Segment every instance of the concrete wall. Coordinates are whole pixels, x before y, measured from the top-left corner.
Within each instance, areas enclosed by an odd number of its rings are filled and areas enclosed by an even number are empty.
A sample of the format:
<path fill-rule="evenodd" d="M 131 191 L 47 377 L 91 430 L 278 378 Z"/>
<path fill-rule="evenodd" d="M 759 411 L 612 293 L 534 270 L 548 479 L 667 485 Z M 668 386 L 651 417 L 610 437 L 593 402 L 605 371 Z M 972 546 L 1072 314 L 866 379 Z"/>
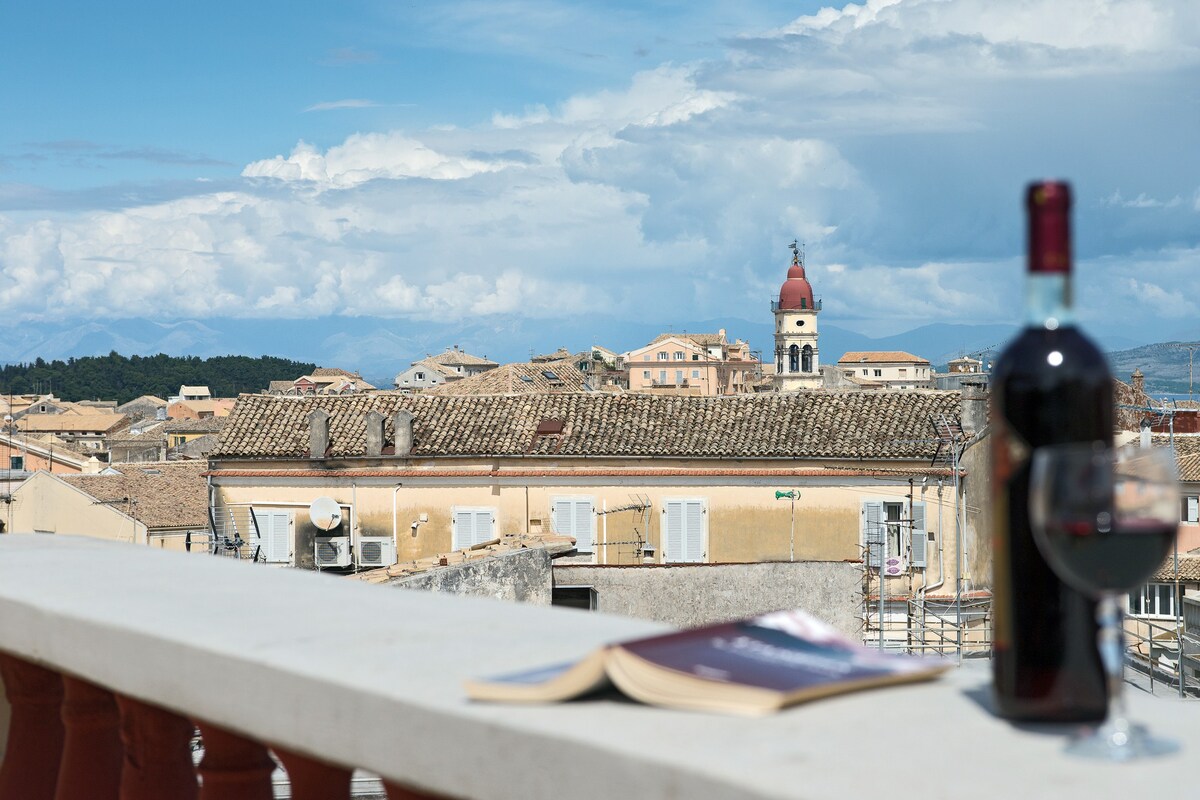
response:
<path fill-rule="evenodd" d="M 390 582 L 386 585 L 399 588 L 451 593 L 542 605 L 550 605 L 552 593 L 551 560 L 548 553 L 541 549 L 527 549 L 477 561 L 443 567 L 415 576 Z"/>
<path fill-rule="evenodd" d="M 598 611 L 664 622 L 681 628 L 731 620 L 780 609 L 803 608 L 853 638 L 860 638 L 861 564 L 846 562 L 773 562 L 769 563 L 642 566 L 555 565 L 553 574 L 555 586 L 591 586 L 596 590 Z"/>

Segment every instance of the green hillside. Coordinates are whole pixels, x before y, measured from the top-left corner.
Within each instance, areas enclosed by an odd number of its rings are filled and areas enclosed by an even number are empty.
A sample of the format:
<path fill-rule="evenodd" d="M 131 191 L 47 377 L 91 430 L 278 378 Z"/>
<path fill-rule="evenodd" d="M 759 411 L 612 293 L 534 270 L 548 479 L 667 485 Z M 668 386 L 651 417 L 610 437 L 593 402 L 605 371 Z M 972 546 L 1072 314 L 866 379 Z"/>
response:
<path fill-rule="evenodd" d="M 1168 342 L 1153 344 L 1116 352 L 1109 353 L 1108 357 L 1115 377 L 1127 383 L 1135 369 L 1140 369 L 1145 376 L 1146 389 L 1149 394 L 1156 395 L 1165 393 L 1186 395 L 1189 391 L 1189 356 L 1192 355 L 1192 371 L 1193 389 L 1200 391 L 1200 345 L 1193 343 Z"/>
<path fill-rule="evenodd" d="M 181 385 L 207 385 L 214 397 L 233 397 L 244 392 L 264 391 L 272 380 L 291 380 L 314 371 L 315 364 L 274 357 L 221 356 L 204 359 L 196 357 L 174 357 L 165 355 L 124 357 L 113 351 L 108 356 L 75 358 L 47 362 L 40 358 L 30 364 L 10 364 L 0 368 L 0 394 L 51 393 L 66 401 L 102 399 L 124 403 L 143 395 L 153 395 L 164 398 L 177 393 Z"/>

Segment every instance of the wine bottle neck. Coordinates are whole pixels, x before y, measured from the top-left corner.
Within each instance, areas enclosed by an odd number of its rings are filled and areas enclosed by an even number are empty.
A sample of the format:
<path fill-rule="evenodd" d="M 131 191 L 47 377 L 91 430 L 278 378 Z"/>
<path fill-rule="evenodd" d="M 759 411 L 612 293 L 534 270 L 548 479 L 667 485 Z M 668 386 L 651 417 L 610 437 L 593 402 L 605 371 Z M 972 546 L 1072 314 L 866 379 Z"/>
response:
<path fill-rule="evenodd" d="M 1074 315 L 1072 310 L 1071 277 L 1070 272 L 1032 272 L 1027 275 L 1026 292 L 1026 326 L 1053 329 L 1074 324 Z"/>

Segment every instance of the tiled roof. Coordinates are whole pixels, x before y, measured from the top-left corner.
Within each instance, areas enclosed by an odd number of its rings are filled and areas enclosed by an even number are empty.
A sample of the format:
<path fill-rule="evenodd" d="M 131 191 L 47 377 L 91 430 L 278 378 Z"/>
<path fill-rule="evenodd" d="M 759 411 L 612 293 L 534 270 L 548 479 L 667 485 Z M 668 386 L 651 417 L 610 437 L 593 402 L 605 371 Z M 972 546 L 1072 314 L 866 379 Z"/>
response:
<path fill-rule="evenodd" d="M 438 364 L 456 366 L 456 365 L 471 366 L 498 365 L 497 363 L 484 358 L 472 355 L 461 350 L 450 349 L 442 353 L 428 358 Z"/>
<path fill-rule="evenodd" d="M 727 337 L 719 333 L 663 333 L 656 337 L 650 344 L 653 344 L 673 338 L 680 339 L 690 340 L 698 345 L 703 346 L 718 345 L 727 343 Z"/>
<path fill-rule="evenodd" d="M 832 458 L 861 459 L 902 458 L 927 459 L 934 455 L 930 414 L 959 414 L 959 393 L 928 390 L 901 390 L 892 392 L 832 392 L 774 393 L 710 398 L 600 393 L 469 396 L 407 395 L 392 393 L 344 396 L 279 397 L 263 395 L 242 395 L 223 432 L 213 458 L 307 458 L 309 447 L 308 413 L 321 408 L 330 414 L 330 457 L 357 457 L 365 453 L 365 415 L 374 409 L 388 417 L 384 438 L 392 442 L 391 415 L 403 407 L 414 414 L 414 456 L 541 455 L 582 456 L 649 456 L 697 458 Z M 551 418 L 564 422 L 561 435 L 536 436 L 538 424 Z"/>
<path fill-rule="evenodd" d="M 837 364 L 858 363 L 891 363 L 896 362 L 929 364 L 928 360 L 918 356 L 902 351 L 854 351 L 846 353 L 838 360 Z"/>
<path fill-rule="evenodd" d="M 229 417 L 218 417 L 217 416 L 198 419 L 186 419 L 168 420 L 163 427 L 164 433 L 216 433 L 223 429 Z"/>
<path fill-rule="evenodd" d="M 431 358 L 426 358 L 413 363 L 411 367 L 421 367 L 438 373 L 445 377 L 454 379 L 461 378 L 461 374 L 457 373 L 452 367 L 440 364 Z"/>
<path fill-rule="evenodd" d="M 427 389 L 423 393 L 433 395 L 484 395 L 531 394 L 557 392 L 580 392 L 585 390 L 585 377 L 572 360 L 563 360 L 544 363 L 521 363 L 507 364 L 480 374 Z M 553 381 L 549 375 L 557 376 Z"/>
<path fill-rule="evenodd" d="M 268 385 L 268 392 L 287 392 L 292 390 L 295 388 L 293 380 L 271 380 Z"/>
<path fill-rule="evenodd" d="M 202 474 L 207 468 L 207 461 L 185 462 L 157 462 L 114 464 L 120 475 L 76 475 L 62 476 L 62 480 L 80 489 L 100 501 L 111 504 L 114 508 L 133 517 L 150 528 L 207 527 L 207 483 Z"/>
<path fill-rule="evenodd" d="M 28 415 L 18 420 L 16 424 L 20 430 L 33 433 L 42 432 L 107 432 L 120 427 L 128 421 L 124 414 L 106 413 L 90 413 L 86 414 Z"/>
<path fill-rule="evenodd" d="M 574 358 L 576 354 L 573 354 L 564 347 L 560 347 L 552 353 L 536 355 L 531 358 L 531 362 L 538 363 L 558 361 L 566 359 Z"/>
<path fill-rule="evenodd" d="M 1179 579 L 1185 581 L 1200 581 L 1200 557 L 1188 556 L 1181 555 L 1178 560 L 1179 568 Z M 1175 580 L 1175 562 L 1173 554 L 1167 558 L 1150 580 L 1157 582 L 1169 582 Z"/>
<path fill-rule="evenodd" d="M 332 368 L 318 367 L 311 372 L 311 377 L 338 377 L 361 378 L 361 374 L 357 372 L 353 372 L 338 368 Z"/>

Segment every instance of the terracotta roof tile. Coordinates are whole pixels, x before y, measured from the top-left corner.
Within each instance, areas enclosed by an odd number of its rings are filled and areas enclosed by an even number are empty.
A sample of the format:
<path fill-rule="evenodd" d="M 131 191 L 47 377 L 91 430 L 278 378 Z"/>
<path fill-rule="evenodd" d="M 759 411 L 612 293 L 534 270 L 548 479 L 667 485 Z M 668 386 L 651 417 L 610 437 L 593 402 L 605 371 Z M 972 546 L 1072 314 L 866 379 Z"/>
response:
<path fill-rule="evenodd" d="M 929 360 L 903 351 L 852 351 L 846 353 L 838 360 L 837 364 L 860 363 L 889 363 L 896 362 L 929 364 Z"/>
<path fill-rule="evenodd" d="M 426 359 L 442 365 L 457 366 L 455 365 L 472 366 L 476 366 L 497 365 L 497 362 L 491 361 L 486 358 L 475 356 L 460 350 L 450 349 L 440 354 L 429 357 Z"/>
<path fill-rule="evenodd" d="M 391 415 L 402 408 L 414 414 L 414 457 L 547 454 L 567 456 L 645 456 L 711 458 L 930 458 L 934 453 L 930 414 L 959 414 L 959 393 L 950 391 L 902 390 L 891 392 L 829 392 L 773 393 L 712 398 L 634 394 L 578 393 L 484 396 L 378 393 L 367 395 L 286 397 L 243 395 L 229 418 L 213 458 L 308 458 L 309 438 L 307 415 L 318 407 L 330 413 L 330 457 L 361 457 L 365 450 L 365 415 L 374 409 L 388 417 L 384 438 L 392 442 Z M 565 423 L 561 436 L 536 436 L 537 425 L 545 419 L 560 419 Z"/>
<path fill-rule="evenodd" d="M 162 432 L 169 433 L 217 433 L 223 429 L 229 417 L 214 416 L 200 419 L 174 419 L 166 421 L 163 426 Z"/>
<path fill-rule="evenodd" d="M 207 470 L 207 461 L 189 461 L 185 462 L 150 462 L 131 464 L 120 463 L 112 465 L 121 475 L 62 475 L 62 480 L 78 488 L 102 502 L 113 503 L 114 507 L 152 528 L 207 527 L 207 481 L 201 474 Z"/>
<path fill-rule="evenodd" d="M 1189 557 L 1180 556 L 1178 561 L 1179 567 L 1179 577 L 1181 581 L 1200 581 L 1200 557 L 1188 556 Z M 1150 580 L 1157 582 L 1171 582 L 1175 580 L 1175 563 L 1174 556 L 1169 556 Z"/>
<path fill-rule="evenodd" d="M 429 395 L 480 395 L 529 394 L 559 392 L 580 392 L 585 390 L 585 376 L 575 365 L 573 359 L 540 363 L 519 363 L 507 364 L 480 374 L 427 389 L 422 393 Z"/>

